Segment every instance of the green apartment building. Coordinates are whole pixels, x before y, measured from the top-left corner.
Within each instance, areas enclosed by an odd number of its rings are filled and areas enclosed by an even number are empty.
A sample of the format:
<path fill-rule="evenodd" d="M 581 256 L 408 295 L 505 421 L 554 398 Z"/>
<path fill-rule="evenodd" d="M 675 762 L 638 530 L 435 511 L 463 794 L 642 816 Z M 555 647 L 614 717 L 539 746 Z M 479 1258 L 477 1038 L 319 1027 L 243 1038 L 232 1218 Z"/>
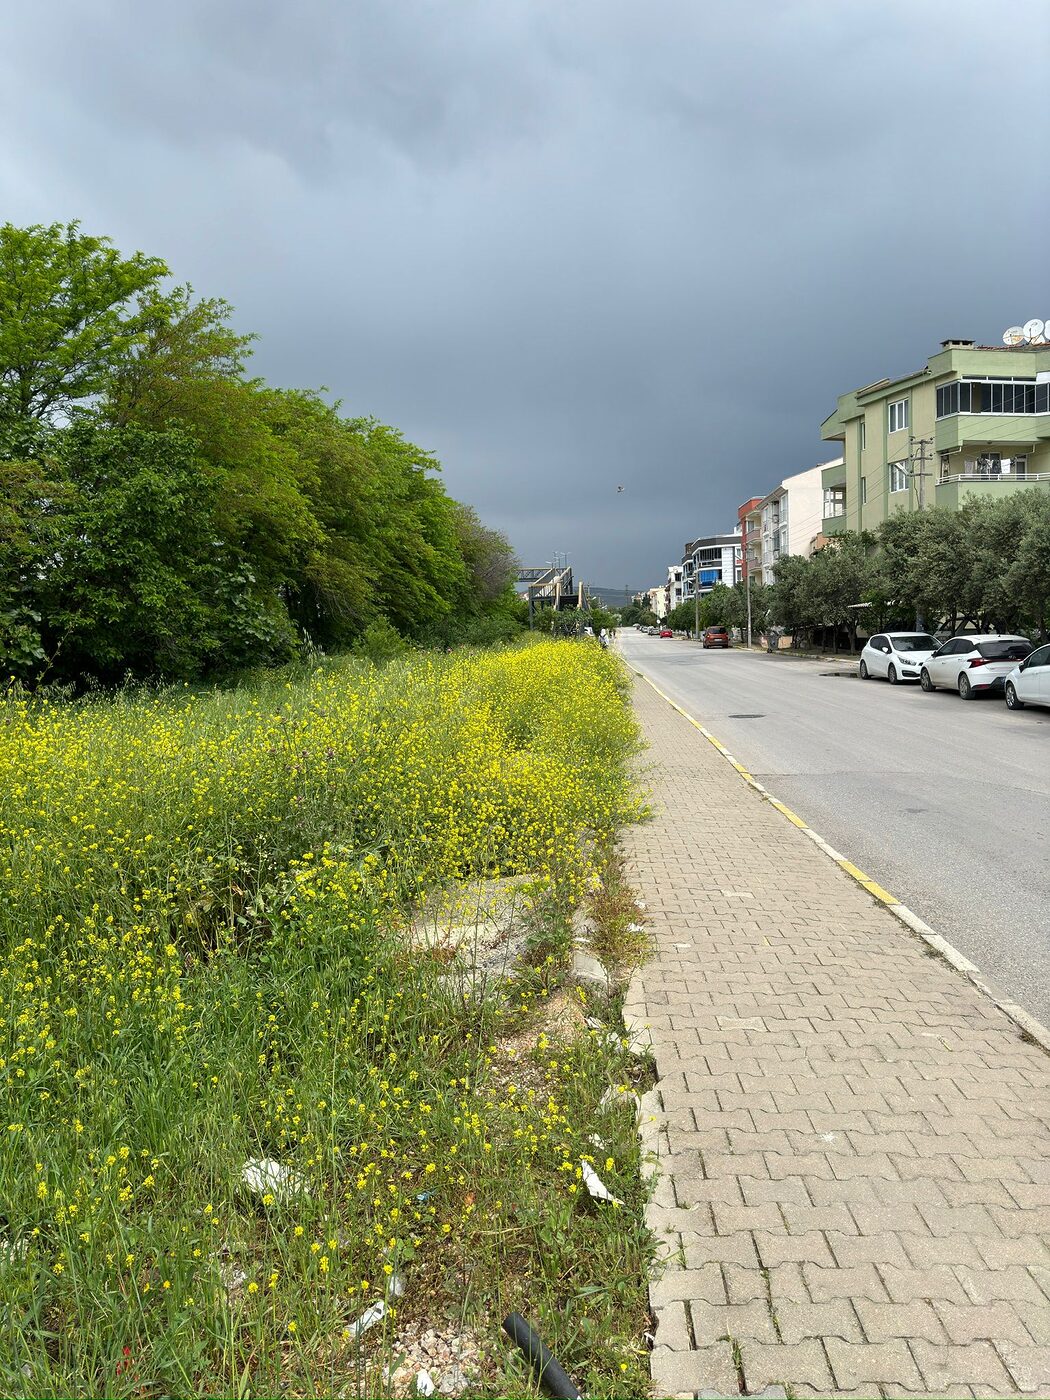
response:
<path fill-rule="evenodd" d="M 1050 491 L 1050 343 L 977 347 L 971 340 L 947 340 L 921 371 L 895 379 L 884 379 L 839 397 L 837 408 L 822 425 L 822 438 L 841 443 L 843 460 L 823 472 L 824 534 L 874 528 L 895 511 L 940 506 L 956 509 L 967 495 L 990 495 L 1033 486 Z"/>

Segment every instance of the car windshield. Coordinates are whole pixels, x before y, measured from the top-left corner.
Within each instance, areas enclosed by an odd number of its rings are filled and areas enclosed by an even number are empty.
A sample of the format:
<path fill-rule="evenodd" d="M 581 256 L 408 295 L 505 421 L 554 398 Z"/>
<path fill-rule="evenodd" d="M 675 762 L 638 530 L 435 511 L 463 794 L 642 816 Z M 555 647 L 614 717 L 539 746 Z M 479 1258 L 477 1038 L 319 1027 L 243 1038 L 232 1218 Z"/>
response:
<path fill-rule="evenodd" d="M 932 651 L 936 649 L 937 644 L 934 638 L 927 634 L 916 634 L 904 636 L 896 636 L 891 639 L 894 647 L 898 652 L 904 653 L 920 651 Z"/>
<path fill-rule="evenodd" d="M 1002 641 L 980 643 L 977 648 L 980 655 L 987 661 L 1020 661 L 1025 659 L 1033 649 L 1030 643 L 1023 641 Z"/>

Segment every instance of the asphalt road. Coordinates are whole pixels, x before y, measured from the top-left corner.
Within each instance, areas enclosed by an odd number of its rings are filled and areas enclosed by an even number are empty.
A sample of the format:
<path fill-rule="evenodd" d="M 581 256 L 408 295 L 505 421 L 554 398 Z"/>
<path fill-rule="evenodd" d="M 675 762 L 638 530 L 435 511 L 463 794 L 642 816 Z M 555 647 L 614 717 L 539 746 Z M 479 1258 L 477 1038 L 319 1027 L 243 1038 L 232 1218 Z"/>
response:
<path fill-rule="evenodd" d="M 826 663 L 741 651 L 703 651 L 698 643 L 649 637 L 625 628 L 619 635 L 622 654 L 700 721 L 780 800 L 792 808 L 832 845 L 910 907 L 980 967 L 985 976 L 1046 1025 L 1050 1025 L 1050 708 L 1011 713 L 997 696 L 965 703 L 951 692 L 922 693 L 918 686 L 859 680 L 848 660 Z"/>

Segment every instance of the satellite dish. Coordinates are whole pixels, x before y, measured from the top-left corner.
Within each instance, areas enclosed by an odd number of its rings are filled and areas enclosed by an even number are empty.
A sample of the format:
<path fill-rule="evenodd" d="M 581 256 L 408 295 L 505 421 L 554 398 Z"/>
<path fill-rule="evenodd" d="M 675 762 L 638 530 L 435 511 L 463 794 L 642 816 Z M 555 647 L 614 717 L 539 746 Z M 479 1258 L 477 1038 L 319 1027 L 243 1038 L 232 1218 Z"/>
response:
<path fill-rule="evenodd" d="M 1028 321 L 1023 325 L 1022 332 L 1024 337 L 1028 342 L 1041 341 L 1044 335 L 1044 322 L 1036 318 Z"/>
<path fill-rule="evenodd" d="M 1015 326 L 1008 329 L 1004 332 L 1002 337 L 1004 345 L 1011 346 L 1022 344 L 1025 338 L 1023 329 L 1019 326 Z"/>

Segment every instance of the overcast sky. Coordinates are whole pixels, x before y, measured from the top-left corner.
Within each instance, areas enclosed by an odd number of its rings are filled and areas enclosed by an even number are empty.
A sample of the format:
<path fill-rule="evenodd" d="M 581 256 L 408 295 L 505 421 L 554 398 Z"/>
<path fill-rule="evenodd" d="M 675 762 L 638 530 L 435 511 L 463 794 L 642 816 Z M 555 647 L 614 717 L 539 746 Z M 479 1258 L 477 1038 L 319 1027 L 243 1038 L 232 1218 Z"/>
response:
<path fill-rule="evenodd" d="M 818 434 L 840 391 L 919 368 L 947 335 L 998 343 L 1004 327 L 1050 314 L 1045 118 L 1050 28 L 1047 0 L 507 0 L 48 0 L 4 9 L 0 32 L 0 220 L 42 223 L 79 218 L 86 230 L 166 259 L 178 279 L 234 302 L 238 325 L 261 335 L 253 367 L 278 385 L 327 385 L 352 414 L 375 414 L 440 456 L 448 489 L 509 535 L 523 561 L 541 563 L 563 549 L 588 583 L 634 587 L 661 582 L 687 537 L 728 528 L 739 502 L 836 453 Z"/>

